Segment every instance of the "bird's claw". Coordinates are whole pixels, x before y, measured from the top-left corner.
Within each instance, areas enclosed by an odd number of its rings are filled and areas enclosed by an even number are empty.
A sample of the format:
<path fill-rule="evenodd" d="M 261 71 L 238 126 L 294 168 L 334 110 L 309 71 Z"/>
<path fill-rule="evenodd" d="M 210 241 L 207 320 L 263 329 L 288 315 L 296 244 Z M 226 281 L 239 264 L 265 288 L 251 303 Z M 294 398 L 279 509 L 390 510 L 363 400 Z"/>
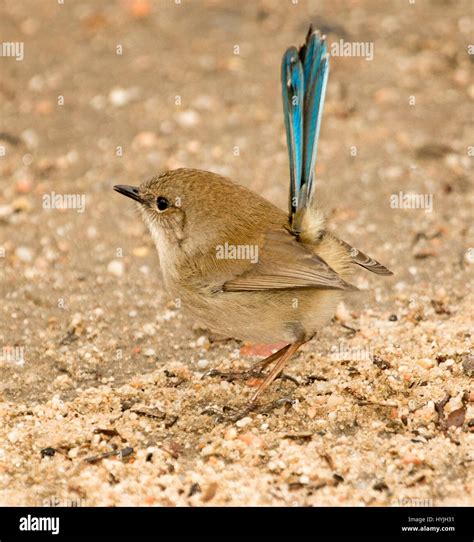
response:
<path fill-rule="evenodd" d="M 207 408 L 201 413 L 211 415 L 215 415 L 217 423 L 228 422 L 235 422 L 244 417 L 257 407 L 257 403 L 250 403 L 242 409 L 239 409 L 225 405 L 221 411 L 216 408 L 212 407 Z"/>
<path fill-rule="evenodd" d="M 251 402 L 241 409 L 237 409 L 227 406 L 224 407 L 222 412 L 215 408 L 211 407 L 204 410 L 202 414 L 215 415 L 218 423 L 226 422 L 230 422 L 234 423 L 243 418 L 253 411 L 256 411 L 260 414 L 266 414 L 275 409 L 284 405 L 291 406 L 295 403 L 295 400 L 290 397 L 292 396 L 286 396 L 279 399 L 259 406 L 258 402 Z M 230 411 L 230 413 L 226 415 L 225 411 Z"/>
<path fill-rule="evenodd" d="M 261 378 L 265 375 L 263 373 L 250 370 L 242 371 L 228 372 L 222 371 L 215 369 L 211 369 L 203 374 L 201 378 L 203 379 L 209 377 L 219 377 L 230 382 L 237 380 L 247 380 L 251 378 Z"/>
<path fill-rule="evenodd" d="M 203 379 L 209 377 L 219 377 L 229 382 L 240 380 L 248 380 L 251 378 L 255 378 L 262 379 L 265 377 L 265 373 L 261 371 L 256 371 L 252 370 L 229 372 L 222 371 L 215 369 L 211 369 L 203 374 L 201 378 Z M 276 378 L 280 378 L 283 380 L 289 380 L 299 387 L 300 383 L 295 377 L 282 373 Z"/>

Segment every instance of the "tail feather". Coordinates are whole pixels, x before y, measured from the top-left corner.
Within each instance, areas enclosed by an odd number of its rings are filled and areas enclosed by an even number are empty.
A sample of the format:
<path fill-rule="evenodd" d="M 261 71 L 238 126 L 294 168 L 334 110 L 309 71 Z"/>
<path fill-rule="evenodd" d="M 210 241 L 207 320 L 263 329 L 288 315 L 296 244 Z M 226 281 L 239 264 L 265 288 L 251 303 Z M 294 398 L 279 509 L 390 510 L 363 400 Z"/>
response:
<path fill-rule="evenodd" d="M 325 38 L 320 36 L 319 32 L 313 32 L 310 27 L 305 43 L 298 51 L 295 47 L 288 48 L 283 57 L 282 72 L 283 104 L 290 163 L 290 221 L 292 228 L 295 232 L 300 231 L 302 218 L 305 209 L 312 200 L 314 189 L 314 170 L 316 159 L 316 153 L 329 68 L 329 59 Z"/>
<path fill-rule="evenodd" d="M 303 168 L 303 183 L 307 183 L 307 196 L 310 203 L 313 193 L 313 182 L 317 151 L 317 147 L 327 82 L 329 71 L 329 57 L 327 53 L 325 39 L 321 39 L 314 34 L 312 34 L 311 40 L 316 43 L 313 59 L 305 60 L 305 64 L 311 64 L 311 68 L 308 82 L 305 87 L 304 125 Z M 307 202 L 303 201 L 301 206 L 306 206 Z"/>
<path fill-rule="evenodd" d="M 393 275 L 393 272 L 376 260 L 367 255 L 344 241 L 338 239 L 339 243 L 344 247 L 346 251 L 351 257 L 353 263 L 358 265 L 376 274 L 381 275 L 388 276 Z"/>
<path fill-rule="evenodd" d="M 296 211 L 297 205 L 297 194 L 299 194 L 303 167 L 302 163 L 303 149 L 303 119 L 304 97 L 304 78 L 303 69 L 299 57 L 298 51 L 295 47 L 291 47 L 284 53 L 282 64 L 282 81 L 283 105 L 290 163 L 290 198 L 289 207 L 290 217 Z"/>

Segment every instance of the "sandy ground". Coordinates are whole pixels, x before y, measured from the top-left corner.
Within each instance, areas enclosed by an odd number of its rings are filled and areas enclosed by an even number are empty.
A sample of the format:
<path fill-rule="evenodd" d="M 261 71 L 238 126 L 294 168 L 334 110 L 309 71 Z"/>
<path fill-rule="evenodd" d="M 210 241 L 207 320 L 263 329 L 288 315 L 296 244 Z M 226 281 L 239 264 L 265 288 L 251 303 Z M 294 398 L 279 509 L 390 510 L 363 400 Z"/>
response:
<path fill-rule="evenodd" d="M 181 1 L 46 2 L 5 0 L 0 18 L 2 41 L 24 42 L 24 60 L 1 56 L 0 195 L 1 352 L 0 371 L 0 505 L 77 505 L 474 505 L 474 356 L 472 345 L 473 194 L 472 189 L 472 57 L 467 53 L 473 22 L 470 1 L 304 1 Z M 331 228 L 342 238 L 381 260 L 396 273 L 391 279 L 360 272 L 356 281 L 362 292 L 349 298 L 317 339 L 306 345 L 285 371 L 299 382 L 278 379 L 265 398 L 266 403 L 287 397 L 289 402 L 253 413 L 236 423 L 220 422 L 210 409 L 244 405 L 258 382 L 230 382 L 200 377 L 210 368 L 243 369 L 250 361 L 237 341 L 213 342 L 169 300 L 161 282 L 158 259 L 150 238 L 129 201 L 111 191 L 113 183 L 134 184 L 158 172 L 181 166 L 196 167 L 226 174 L 286 209 L 288 183 L 287 160 L 279 84 L 280 59 L 285 47 L 302 41 L 309 21 L 327 33 L 329 42 L 369 42 L 374 44 L 374 59 L 336 56 L 332 64 L 318 158 L 318 197 L 330 218 Z M 433 210 L 391 208 L 390 196 L 402 192 L 433 196 Z M 43 195 L 85 194 L 85 210 L 44 208 Z"/>

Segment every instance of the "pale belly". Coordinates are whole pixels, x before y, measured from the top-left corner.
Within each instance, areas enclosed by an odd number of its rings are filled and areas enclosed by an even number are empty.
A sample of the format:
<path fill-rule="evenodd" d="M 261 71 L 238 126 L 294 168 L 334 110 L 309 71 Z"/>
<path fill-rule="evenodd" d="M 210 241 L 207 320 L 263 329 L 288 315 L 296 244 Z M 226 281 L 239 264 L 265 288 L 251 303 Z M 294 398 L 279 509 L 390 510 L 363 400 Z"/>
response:
<path fill-rule="evenodd" d="M 273 343 L 282 341 L 290 343 L 300 340 L 308 340 L 332 317 L 342 296 L 340 291 L 309 289 L 304 289 L 258 292 L 225 292 L 204 296 L 194 294 L 190 296 L 181 291 L 182 305 L 183 309 L 193 316 L 199 324 L 216 333 L 241 340 L 262 343 Z"/>

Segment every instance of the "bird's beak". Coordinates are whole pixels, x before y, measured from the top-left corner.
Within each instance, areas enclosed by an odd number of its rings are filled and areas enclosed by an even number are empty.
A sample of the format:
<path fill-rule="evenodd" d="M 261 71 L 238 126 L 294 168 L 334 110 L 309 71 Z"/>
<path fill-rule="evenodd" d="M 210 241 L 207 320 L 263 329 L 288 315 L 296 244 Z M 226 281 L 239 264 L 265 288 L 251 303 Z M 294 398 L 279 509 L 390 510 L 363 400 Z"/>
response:
<path fill-rule="evenodd" d="M 140 203 L 144 203 L 138 192 L 138 188 L 136 187 L 125 185 L 116 185 L 112 188 L 116 191 L 123 195 L 128 197 Z"/>

